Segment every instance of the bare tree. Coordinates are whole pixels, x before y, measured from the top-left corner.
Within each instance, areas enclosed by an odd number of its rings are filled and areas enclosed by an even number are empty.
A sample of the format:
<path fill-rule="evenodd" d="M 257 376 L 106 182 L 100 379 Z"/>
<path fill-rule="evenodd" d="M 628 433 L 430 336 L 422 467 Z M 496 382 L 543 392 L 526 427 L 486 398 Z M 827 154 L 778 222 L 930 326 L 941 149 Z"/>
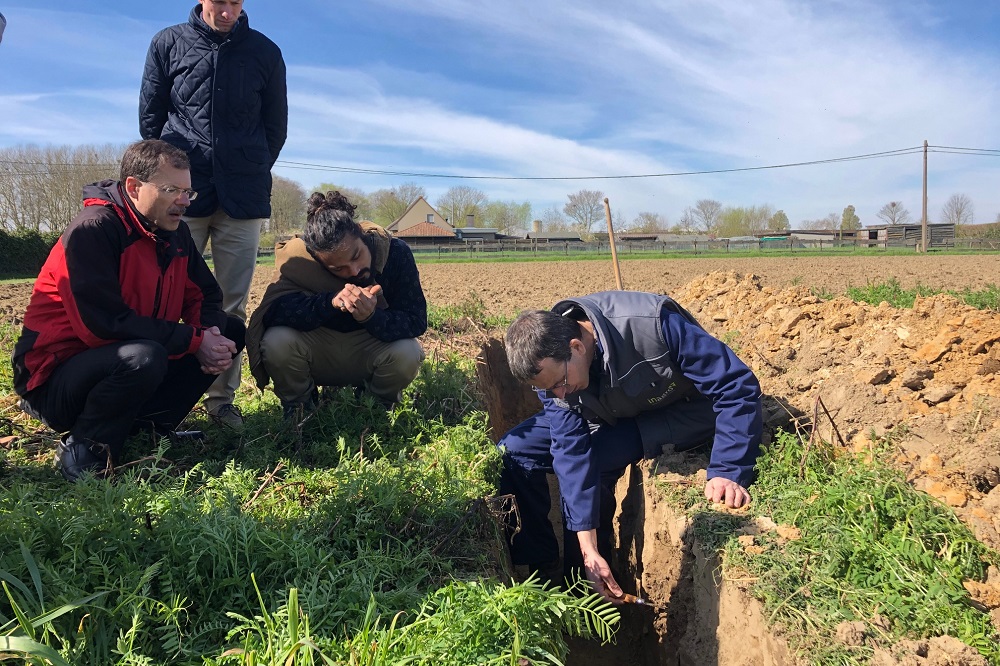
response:
<path fill-rule="evenodd" d="M 954 224 L 957 228 L 962 225 L 974 224 L 974 207 L 970 198 L 964 194 L 954 194 L 949 197 L 942 209 L 942 222 L 947 223 Z"/>
<path fill-rule="evenodd" d="M 348 199 L 348 201 L 357 207 L 354 213 L 354 219 L 359 221 L 364 220 L 373 220 L 374 215 L 373 208 L 369 200 L 369 196 L 361 189 L 348 186 L 338 185 L 334 183 L 322 183 L 311 190 L 325 193 L 332 191 L 338 191 Z"/>
<path fill-rule="evenodd" d="M 294 230 L 305 228 L 306 191 L 293 180 L 272 174 L 271 206 L 272 213 L 270 218 L 268 232 L 277 235 L 285 235 Z"/>
<path fill-rule="evenodd" d="M 750 234 L 761 234 L 769 228 L 770 221 L 775 214 L 775 208 L 770 204 L 760 204 L 751 206 L 745 209 L 747 226 Z"/>
<path fill-rule="evenodd" d="M 436 207 L 447 218 L 454 227 L 467 227 L 467 216 L 472 215 L 477 223 L 472 226 L 481 226 L 481 220 L 483 208 L 488 201 L 488 196 L 480 190 L 466 186 L 450 187 L 438 200 Z"/>
<path fill-rule="evenodd" d="M 811 230 L 834 231 L 838 229 L 842 219 L 835 213 L 829 213 L 826 217 L 813 220 L 804 220 L 798 224 L 800 229 L 807 230 Z"/>
<path fill-rule="evenodd" d="M 722 212 L 723 208 L 722 204 L 718 201 L 707 199 L 703 199 L 698 201 L 693 209 L 689 208 L 692 217 L 697 227 L 707 232 L 715 232 L 719 222 L 719 218 Z"/>
<path fill-rule="evenodd" d="M 527 229 L 532 219 L 532 208 L 530 202 L 518 203 L 514 201 L 491 201 L 486 204 L 483 210 L 482 218 L 485 225 L 490 228 L 496 228 L 500 233 L 508 234 L 516 230 Z"/>
<path fill-rule="evenodd" d="M 422 197 L 426 199 L 427 196 L 425 188 L 413 182 L 407 182 L 394 187 L 393 191 L 399 200 L 405 202 L 405 207 L 407 207 L 418 199 Z"/>
<path fill-rule="evenodd" d="M 563 208 L 563 213 L 575 222 L 571 227 L 582 235 L 591 233 L 595 224 L 604 218 L 603 192 L 590 190 L 581 190 L 568 196 L 568 201 Z"/>
<path fill-rule="evenodd" d="M 628 229 L 633 232 L 640 233 L 648 233 L 660 231 L 668 229 L 669 225 L 667 218 L 662 214 L 646 211 L 639 213 L 632 222 Z"/>
<path fill-rule="evenodd" d="M 399 219 L 409 206 L 420 197 L 426 198 L 426 193 L 424 189 L 414 183 L 406 183 L 390 189 L 379 189 L 368 196 L 368 201 L 371 220 L 382 226 L 387 226 Z"/>
<path fill-rule="evenodd" d="M 0 224 L 6 229 L 13 231 L 48 231 L 61 232 L 82 206 L 82 186 L 99 181 L 117 178 L 123 147 L 110 145 L 82 145 L 77 147 L 63 146 L 21 146 L 0 150 Z"/>
<path fill-rule="evenodd" d="M 569 228 L 569 223 L 557 207 L 553 206 L 543 212 L 541 219 L 543 226 L 543 231 L 549 233 L 566 232 Z"/>
<path fill-rule="evenodd" d="M 692 208 L 688 207 L 683 213 L 675 229 L 679 233 L 692 233 L 698 230 L 699 223 Z"/>
<path fill-rule="evenodd" d="M 890 225 L 905 224 L 910 218 L 910 212 L 903 206 L 902 202 L 896 201 L 891 201 L 880 209 L 876 216 Z"/>

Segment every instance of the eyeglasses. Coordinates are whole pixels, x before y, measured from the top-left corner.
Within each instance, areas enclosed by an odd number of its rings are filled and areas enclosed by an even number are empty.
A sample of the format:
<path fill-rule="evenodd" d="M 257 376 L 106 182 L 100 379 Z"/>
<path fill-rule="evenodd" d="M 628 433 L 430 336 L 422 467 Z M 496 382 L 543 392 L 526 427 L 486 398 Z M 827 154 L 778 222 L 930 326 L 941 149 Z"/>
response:
<path fill-rule="evenodd" d="M 146 181 L 139 181 L 145 184 L 149 184 L 153 185 L 162 193 L 170 197 L 176 198 L 179 193 L 184 193 L 190 202 L 197 198 L 198 194 L 197 190 L 186 188 L 181 188 L 173 186 L 164 186 L 154 183 Z"/>
<path fill-rule="evenodd" d="M 547 389 L 531 385 L 531 389 L 535 391 L 541 391 L 551 393 L 561 389 L 564 389 L 568 387 L 568 359 L 564 362 L 565 364 L 564 376 L 563 380 L 552 387 Z"/>

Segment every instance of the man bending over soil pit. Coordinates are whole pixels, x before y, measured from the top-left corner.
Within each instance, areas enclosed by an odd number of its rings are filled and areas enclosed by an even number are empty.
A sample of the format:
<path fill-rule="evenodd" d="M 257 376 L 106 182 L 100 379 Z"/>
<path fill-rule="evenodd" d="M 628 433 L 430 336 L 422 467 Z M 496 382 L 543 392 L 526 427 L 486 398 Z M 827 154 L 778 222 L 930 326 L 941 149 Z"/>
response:
<path fill-rule="evenodd" d="M 712 448 L 705 489 L 705 498 L 736 509 L 748 503 L 762 434 L 761 388 L 756 376 L 724 343 L 707 333 L 686 310 L 665 295 L 623 291 L 603 292 L 559 302 L 550 311 L 532 310 L 522 312 L 507 330 L 505 344 L 511 371 L 518 381 L 530 382 L 542 401 L 542 411 L 510 430 L 499 442 L 504 454 L 499 492 L 517 497 L 522 528 L 512 539 L 512 562 L 551 577 L 560 557 L 553 527 L 547 518 L 551 502 L 545 474 L 554 472 L 559 482 L 565 529 L 563 575 L 581 567 L 597 590 L 613 601 L 623 595 L 609 568 L 615 484 L 629 464 L 662 454 L 664 447 L 683 452 L 708 443 Z"/>

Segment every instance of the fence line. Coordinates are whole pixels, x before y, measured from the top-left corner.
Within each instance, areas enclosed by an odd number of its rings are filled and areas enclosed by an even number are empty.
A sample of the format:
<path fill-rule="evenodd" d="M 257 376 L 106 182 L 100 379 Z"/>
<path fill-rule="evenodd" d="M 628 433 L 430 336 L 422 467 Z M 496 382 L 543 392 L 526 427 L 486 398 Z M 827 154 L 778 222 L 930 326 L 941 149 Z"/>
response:
<path fill-rule="evenodd" d="M 908 240 L 899 242 L 863 239 L 831 240 L 813 240 L 783 239 L 779 240 L 758 240 L 668 241 L 664 242 L 644 241 L 619 241 L 616 246 L 620 255 L 683 253 L 697 254 L 710 253 L 786 251 L 823 251 L 848 253 L 861 249 L 908 249 L 917 251 L 920 241 Z M 411 251 L 418 256 L 489 258 L 548 255 L 610 254 L 610 244 L 602 242 L 559 241 L 539 242 L 528 240 L 515 239 L 491 242 L 477 242 L 438 244 L 410 244 Z M 931 248 L 960 249 L 983 251 L 1000 251 L 1000 238 L 958 238 L 935 244 Z M 269 257 L 275 254 L 274 248 L 258 248 L 257 257 Z M 211 252 L 205 252 L 205 259 L 211 259 Z"/>
<path fill-rule="evenodd" d="M 918 249 L 920 242 L 912 240 L 898 242 L 863 239 L 831 240 L 813 240 L 783 239 L 779 240 L 758 240 L 668 241 L 664 242 L 644 241 L 631 241 L 617 242 L 616 247 L 619 255 L 681 253 L 701 254 L 708 253 L 787 251 L 813 251 L 852 252 L 859 249 L 887 250 L 892 249 Z M 465 255 L 486 258 L 490 256 L 509 257 L 532 255 L 610 254 L 610 244 L 601 242 L 558 241 L 541 243 L 522 240 L 479 242 L 463 244 L 411 245 L 411 250 L 417 255 L 433 254 L 439 257 Z M 1000 239 L 967 238 L 963 239 L 951 239 L 933 246 L 937 248 L 994 251 L 1000 250 Z"/>

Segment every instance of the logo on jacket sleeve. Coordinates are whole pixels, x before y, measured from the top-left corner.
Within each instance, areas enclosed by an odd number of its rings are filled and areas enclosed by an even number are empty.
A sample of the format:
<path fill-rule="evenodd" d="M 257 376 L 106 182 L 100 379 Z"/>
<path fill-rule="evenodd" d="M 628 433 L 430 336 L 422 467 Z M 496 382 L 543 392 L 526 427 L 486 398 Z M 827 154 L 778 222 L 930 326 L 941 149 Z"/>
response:
<path fill-rule="evenodd" d="M 647 401 L 649 405 L 654 405 L 662 401 L 666 398 L 675 390 L 677 386 L 676 382 L 671 382 L 667 387 L 665 391 L 659 395 L 648 399 Z"/>

